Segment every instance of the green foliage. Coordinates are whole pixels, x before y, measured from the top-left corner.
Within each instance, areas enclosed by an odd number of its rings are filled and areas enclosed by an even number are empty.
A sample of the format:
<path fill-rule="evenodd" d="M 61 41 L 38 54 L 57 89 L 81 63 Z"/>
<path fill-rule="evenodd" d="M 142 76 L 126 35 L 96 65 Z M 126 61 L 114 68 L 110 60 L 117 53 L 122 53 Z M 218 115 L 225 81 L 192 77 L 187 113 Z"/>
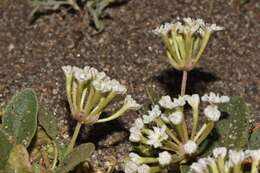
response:
<path fill-rule="evenodd" d="M 6 170 L 7 172 L 24 173 L 32 173 L 31 165 L 29 159 L 29 155 L 26 149 L 23 145 L 19 144 L 15 146 L 14 146 L 12 150 L 11 151 L 8 161 L 7 169 Z"/>
<path fill-rule="evenodd" d="M 102 31 L 104 28 L 104 23 L 99 19 L 103 17 L 105 8 L 109 6 L 109 4 L 113 3 L 114 2 L 116 1 L 114 0 L 89 0 L 87 3 L 87 8 L 89 12 L 93 18 L 93 19 L 95 26 L 98 30 L 98 31 Z"/>
<path fill-rule="evenodd" d="M 219 107 L 222 112 L 222 116 L 225 116 L 218 122 L 217 123 L 214 131 L 211 135 L 202 145 L 201 151 L 203 154 L 203 156 L 209 155 L 215 147 L 224 147 L 236 149 L 241 149 L 247 146 L 248 139 L 249 135 L 249 109 L 248 107 L 242 98 L 238 97 L 231 97 L 231 98 L 230 102 L 223 104 Z"/>
<path fill-rule="evenodd" d="M 103 30 L 104 28 L 104 24 L 101 19 L 105 16 L 104 10 L 112 3 L 116 1 L 117 0 L 87 0 L 86 7 L 86 9 L 89 11 L 85 13 L 82 13 L 82 9 L 79 6 L 76 0 L 30 0 L 30 1 L 34 7 L 35 7 L 31 13 L 29 18 L 32 19 L 35 15 L 38 12 L 42 11 L 42 12 L 50 10 L 54 10 L 53 11 L 57 10 L 61 8 L 61 6 L 67 5 L 71 7 L 76 11 L 81 12 L 81 14 L 84 14 L 83 18 L 86 19 L 87 19 L 88 12 L 91 16 L 93 21 L 96 28 L 99 32 Z M 80 1 L 82 5 L 84 3 Z"/>
<path fill-rule="evenodd" d="M 250 136 L 248 146 L 249 149 L 259 149 L 260 147 L 260 128 L 259 128 L 254 131 L 253 132 Z"/>
<path fill-rule="evenodd" d="M 5 166 L 9 157 L 9 154 L 12 148 L 12 145 L 10 141 L 9 140 L 10 136 L 9 138 L 8 134 L 1 129 L 0 130 L 0 171 L 2 168 L 3 170 Z"/>
<path fill-rule="evenodd" d="M 70 171 L 76 166 L 81 163 L 85 161 L 91 156 L 95 149 L 95 146 L 91 143 L 85 143 L 87 144 L 82 144 L 73 149 L 73 151 L 66 156 L 61 162 L 55 171 L 55 173 L 66 173 Z"/>
<path fill-rule="evenodd" d="M 41 107 L 40 107 L 38 116 L 38 120 L 39 124 L 45 131 L 50 138 L 54 140 L 57 137 L 58 133 L 58 129 L 56 120 L 53 114 L 47 111 L 45 108 Z"/>
<path fill-rule="evenodd" d="M 90 143 L 83 144 L 76 148 L 64 158 L 63 153 L 58 149 L 59 143 L 55 140 L 58 134 L 57 125 L 54 115 L 48 112 L 42 107 L 38 110 L 38 103 L 36 95 L 32 89 L 26 89 L 14 95 L 7 107 L 2 118 L 3 125 L 1 125 L 0 132 L 0 172 L 7 173 L 39 173 L 44 170 L 47 173 L 54 173 L 53 170 L 57 165 L 58 161 L 58 155 L 60 159 L 59 161 L 60 165 L 58 165 L 57 171 L 64 173 L 68 172 L 80 163 L 88 159 L 94 151 L 94 145 Z M 39 160 L 43 160 L 49 162 L 49 166 L 45 165 Z"/>
<path fill-rule="evenodd" d="M 37 126 L 37 121 L 38 105 L 37 98 L 33 90 L 29 89 L 26 89 L 18 93 L 12 98 L 5 111 L 4 114 L 2 121 L 3 123 L 3 127 L 4 131 L 8 133 L 12 138 L 13 139 L 15 144 L 22 144 L 27 147 L 28 147 L 31 141 L 35 134 Z"/>

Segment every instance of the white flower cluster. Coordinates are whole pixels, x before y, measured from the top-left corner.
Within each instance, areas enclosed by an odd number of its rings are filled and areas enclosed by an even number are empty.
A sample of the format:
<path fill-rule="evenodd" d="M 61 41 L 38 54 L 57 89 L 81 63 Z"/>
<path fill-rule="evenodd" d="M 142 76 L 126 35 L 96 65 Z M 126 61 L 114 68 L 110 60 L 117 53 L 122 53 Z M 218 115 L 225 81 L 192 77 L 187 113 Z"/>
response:
<path fill-rule="evenodd" d="M 230 98 L 227 96 L 221 96 L 218 94 L 211 92 L 208 94 L 206 94 L 201 97 L 201 100 L 204 102 L 209 102 L 210 104 L 214 104 L 225 103 L 230 101 Z"/>
<path fill-rule="evenodd" d="M 246 159 L 251 159 L 252 161 L 251 163 L 255 162 L 257 164 L 255 165 L 252 164 L 252 167 L 256 166 L 256 170 L 257 170 L 260 163 L 260 149 L 256 150 L 237 151 L 233 150 L 229 150 L 229 152 L 226 151 L 228 150 L 224 147 L 218 147 L 220 148 L 215 148 L 213 151 L 213 157 L 203 158 L 199 159 L 198 162 L 193 163 L 190 168 L 190 172 L 193 173 L 208 173 L 210 169 L 215 169 L 217 170 L 213 170 L 217 173 L 222 173 L 221 170 L 224 170 L 228 172 L 232 171 L 235 166 L 240 165 L 241 168 L 243 168 L 244 161 L 248 160 Z M 219 158 L 224 159 L 225 165 L 219 164 L 218 165 Z M 212 165 L 217 165 L 218 167 L 216 168 L 212 167 Z M 223 166 L 225 167 L 220 167 Z"/>
<path fill-rule="evenodd" d="M 134 153 L 130 153 L 129 156 L 129 160 L 125 163 L 124 168 L 125 173 L 150 173 L 150 167 L 146 164 L 142 164 L 141 161 L 142 163 L 142 158 L 138 155 Z"/>
<path fill-rule="evenodd" d="M 214 122 L 219 120 L 221 113 L 218 109 L 218 108 L 217 104 L 224 103 L 226 103 L 230 101 L 230 98 L 227 96 L 221 96 L 218 94 L 211 92 L 208 94 L 206 94 L 201 97 L 201 99 L 203 102 L 207 102 L 211 104 L 209 105 L 204 109 L 204 113 L 208 119 L 209 120 Z"/>
<path fill-rule="evenodd" d="M 173 21 L 175 22 L 165 23 L 153 30 L 153 33 L 157 35 L 163 34 L 164 36 L 172 30 L 175 31 L 179 33 L 189 34 L 189 33 L 193 34 L 197 32 L 199 34 L 204 35 L 205 32 L 209 32 L 211 33 L 217 31 L 223 30 L 224 28 L 215 24 L 212 24 L 206 23 L 201 19 L 193 19 L 189 17 L 185 18 L 183 18 L 182 21 L 178 20 Z"/>
<path fill-rule="evenodd" d="M 154 158 L 140 157 L 138 154 L 134 153 L 130 153 L 129 156 L 128 160 L 125 163 L 124 168 L 124 172 L 127 173 L 152 173 L 152 171 L 150 171 L 154 168 L 145 163 L 147 162 L 151 162 L 151 160 L 152 159 L 154 163 L 159 163 L 162 167 L 170 164 L 172 160 L 172 157 L 170 153 L 166 151 L 160 153 L 159 154 L 158 158 Z"/>
<path fill-rule="evenodd" d="M 63 66 L 62 68 L 65 74 L 66 78 L 66 88 L 68 101 L 71 109 L 72 115 L 76 120 L 86 124 L 92 124 L 98 122 L 103 122 L 110 121 L 117 118 L 122 115 L 128 110 L 138 110 L 141 106 L 129 95 L 126 96 L 122 107 L 112 115 L 102 119 L 99 117 L 106 107 L 108 107 L 115 97 L 120 94 L 125 94 L 127 90 L 125 86 L 121 84 L 116 80 L 112 79 L 103 72 L 100 72 L 96 69 L 92 67 L 86 66 L 82 69 L 74 66 Z"/>
<path fill-rule="evenodd" d="M 75 78 L 78 82 L 82 83 L 86 83 L 91 80 L 91 83 L 96 90 L 102 93 L 111 92 L 111 91 L 115 92 L 119 94 L 123 94 L 126 93 L 127 90 L 125 86 L 121 84 L 116 80 L 114 79 L 109 79 L 111 78 L 104 73 L 105 72 L 100 72 L 96 69 L 92 67 L 86 66 L 82 69 L 74 66 L 63 66 L 62 68 L 66 76 L 71 76 Z"/>
<path fill-rule="evenodd" d="M 218 109 L 218 108 L 217 104 L 229 102 L 230 98 L 227 96 L 221 96 L 212 92 L 210 94 L 206 94 L 201 97 L 201 100 L 204 102 L 209 102 L 210 104 L 204 110 L 204 112 L 205 114 L 208 119 L 209 120 L 214 122 L 219 120 L 221 113 Z M 197 109 L 198 109 L 200 101 L 200 98 L 198 94 L 195 94 L 191 95 L 186 95 L 182 97 L 180 95 L 178 99 L 176 97 L 173 101 L 170 97 L 171 96 L 163 96 L 159 101 L 160 106 L 161 106 L 166 109 L 172 109 L 183 106 L 186 104 L 186 101 L 192 108 Z M 181 117 L 183 116 L 174 116 L 174 118 L 171 115 L 169 116 L 170 120 L 175 120 L 178 122 L 172 121 L 174 124 L 178 124 L 179 121 L 181 121 Z"/>

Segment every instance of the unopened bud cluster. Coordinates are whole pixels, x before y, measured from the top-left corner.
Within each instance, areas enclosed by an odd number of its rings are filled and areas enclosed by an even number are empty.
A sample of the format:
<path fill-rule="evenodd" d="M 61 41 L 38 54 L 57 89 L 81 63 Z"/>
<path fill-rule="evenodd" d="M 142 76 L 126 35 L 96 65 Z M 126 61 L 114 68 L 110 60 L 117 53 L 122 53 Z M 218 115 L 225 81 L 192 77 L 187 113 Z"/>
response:
<path fill-rule="evenodd" d="M 144 164 L 148 173 L 160 172 L 166 168 L 172 163 L 189 161 L 188 160 L 192 157 L 197 154 L 198 148 L 200 145 L 207 137 L 214 127 L 216 121 L 220 120 L 221 113 L 218 109 L 218 104 L 228 102 L 230 97 L 224 96 L 220 96 L 214 93 L 204 95 L 200 98 L 198 94 L 180 96 L 172 100 L 170 96 L 164 96 L 159 100 L 158 105 L 154 105 L 151 110 L 149 110 L 147 114 L 136 120 L 133 126 L 130 130 L 130 141 L 138 145 L 142 145 L 146 148 L 152 148 L 153 150 L 152 154 L 148 157 L 142 157 L 143 153 L 136 154 L 132 152 L 129 156 L 129 160 L 125 165 L 125 173 L 136 173 L 142 172 L 140 166 L 144 167 Z M 204 110 L 204 115 L 206 116 L 206 120 L 200 129 L 198 127 L 200 112 L 200 101 L 209 103 Z M 192 128 L 190 131 L 187 126 L 188 114 L 185 110 L 187 103 L 192 111 Z"/>
<path fill-rule="evenodd" d="M 252 173 L 259 173 L 260 169 L 259 167 L 260 165 L 260 150 L 248 150 L 244 151 L 240 150 L 240 151 L 231 150 L 227 151 L 228 150 L 224 147 L 219 147 L 221 148 L 215 148 L 213 151 L 213 155 L 212 157 L 204 158 L 199 159 L 199 160 L 191 165 L 190 170 L 191 173 L 247 173 L 245 172 Z"/>
<path fill-rule="evenodd" d="M 109 121 L 115 119 L 124 114 L 127 110 L 132 109 L 139 109 L 140 105 L 128 94 L 125 98 L 124 103 L 121 108 L 105 118 L 100 118 L 101 115 L 108 106 L 114 101 L 117 96 L 125 94 L 127 90 L 125 86 L 121 84 L 115 79 L 110 79 L 104 72 L 100 72 L 96 69 L 92 67 L 87 66 L 82 69 L 77 67 L 67 66 L 62 67 L 66 77 L 66 88 L 67 96 L 73 118 L 75 118 L 79 122 L 83 124 L 91 124 Z"/>
<path fill-rule="evenodd" d="M 152 31 L 157 35 L 160 35 L 164 44 L 166 48 L 167 58 L 168 56 L 169 61 L 177 70 L 186 71 L 192 70 L 198 62 L 207 45 L 211 35 L 213 32 L 222 30 L 225 28 L 215 25 L 217 24 L 210 24 L 206 23 L 201 19 L 193 19 L 189 17 L 188 18 L 184 18 L 175 22 L 170 23 L 166 23 Z"/>

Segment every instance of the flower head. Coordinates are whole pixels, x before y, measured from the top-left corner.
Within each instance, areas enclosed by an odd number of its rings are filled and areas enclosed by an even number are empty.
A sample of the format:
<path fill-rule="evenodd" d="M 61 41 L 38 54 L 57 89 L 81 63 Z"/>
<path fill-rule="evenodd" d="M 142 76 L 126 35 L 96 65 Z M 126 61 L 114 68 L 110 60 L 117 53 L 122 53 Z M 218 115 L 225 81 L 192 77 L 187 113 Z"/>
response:
<path fill-rule="evenodd" d="M 209 120 L 214 122 L 218 121 L 221 115 L 221 112 L 219 111 L 217 106 L 215 105 L 209 105 L 204 109 L 204 113 L 208 119 Z"/>
<path fill-rule="evenodd" d="M 245 158 L 245 153 L 243 151 L 239 151 L 231 150 L 229 152 L 229 158 L 232 165 L 236 165 L 242 163 L 242 162 Z"/>
<path fill-rule="evenodd" d="M 230 100 L 228 96 L 218 96 L 220 95 L 212 92 L 208 93 L 210 94 L 206 94 L 201 97 L 201 100 L 205 102 L 208 102 L 212 104 L 216 104 L 229 102 L 229 100 Z"/>
<path fill-rule="evenodd" d="M 217 147 L 219 148 L 215 148 L 213 151 L 213 156 L 216 158 L 220 158 L 218 157 L 224 158 L 225 157 L 227 153 L 227 149 L 224 147 Z"/>
<path fill-rule="evenodd" d="M 171 163 L 172 157 L 170 153 L 166 151 L 159 153 L 159 161 L 160 165 L 164 166 L 165 165 L 169 165 Z"/>
<path fill-rule="evenodd" d="M 157 105 L 156 105 L 152 107 L 152 110 L 148 111 L 148 115 L 144 115 L 143 118 L 143 122 L 146 124 L 148 124 L 153 121 L 153 120 L 161 115 L 161 111 L 159 106 Z"/>
<path fill-rule="evenodd" d="M 210 24 L 206 23 L 201 19 L 194 19 L 187 17 L 188 18 L 178 19 L 178 18 L 172 22 L 163 24 L 154 30 L 153 31 L 156 35 L 160 35 L 164 44 L 166 48 L 166 53 L 170 63 L 178 70 L 184 71 L 183 70 L 187 71 L 191 70 L 195 67 L 203 53 L 213 32 L 219 31 L 225 29 L 215 24 Z"/>
<path fill-rule="evenodd" d="M 168 96 L 162 96 L 160 100 L 159 101 L 160 106 L 161 106 L 167 109 L 172 109 L 176 107 L 176 103 L 175 105 L 174 103 L 171 99 L 170 96 L 166 95 Z"/>
<path fill-rule="evenodd" d="M 187 141 L 186 145 L 185 143 L 183 147 L 184 147 L 184 152 L 189 155 L 194 154 L 197 150 L 198 146 L 194 141 L 191 140 Z"/>
<path fill-rule="evenodd" d="M 176 125 L 180 124 L 183 120 L 183 113 L 181 111 L 178 111 L 174 112 L 169 115 L 169 119 L 172 123 Z"/>
<path fill-rule="evenodd" d="M 136 102 L 132 97 L 131 95 L 127 95 L 124 101 L 124 104 L 129 108 L 127 109 L 137 110 L 142 106 Z"/>
<path fill-rule="evenodd" d="M 162 142 L 168 138 L 168 135 L 166 133 L 166 126 L 162 126 L 164 127 L 159 128 L 161 127 L 153 127 L 153 130 L 149 130 L 148 138 L 147 143 L 155 148 L 157 148 L 161 146 L 162 146 Z"/>

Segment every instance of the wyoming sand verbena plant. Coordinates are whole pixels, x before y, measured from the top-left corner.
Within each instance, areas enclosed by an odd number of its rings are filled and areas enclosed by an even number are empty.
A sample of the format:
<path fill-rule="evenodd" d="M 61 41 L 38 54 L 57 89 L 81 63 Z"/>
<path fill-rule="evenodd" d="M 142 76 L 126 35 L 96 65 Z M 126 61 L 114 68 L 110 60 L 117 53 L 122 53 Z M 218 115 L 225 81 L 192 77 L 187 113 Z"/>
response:
<path fill-rule="evenodd" d="M 115 119 L 123 115 L 126 111 L 131 110 L 136 110 L 141 107 L 129 94 L 125 97 L 123 105 L 117 110 L 103 118 L 103 114 L 106 108 L 109 107 L 116 98 L 125 94 L 127 90 L 125 86 L 121 84 L 116 80 L 109 77 L 103 72 L 100 72 L 96 69 L 92 67 L 86 66 L 82 69 L 77 67 L 67 66 L 62 67 L 66 77 L 66 87 L 67 97 L 69 104 L 72 116 L 77 122 L 73 136 L 69 145 L 67 149 L 68 154 L 73 148 L 81 127 L 84 123 L 87 127 L 96 123 L 102 123 L 110 121 Z"/>
<path fill-rule="evenodd" d="M 181 20 L 177 19 L 175 22 L 167 23 L 163 24 L 157 28 L 153 30 L 153 33 L 160 36 L 163 42 L 166 49 L 166 53 L 169 61 L 172 66 L 177 70 L 183 71 L 183 81 L 181 91 L 181 95 L 184 95 L 186 86 L 187 76 L 187 72 L 195 68 L 199 61 L 205 49 L 212 34 L 217 31 L 223 30 L 225 28 L 215 25 L 217 24 L 212 24 L 206 23 L 201 19 L 193 19 L 189 17 Z"/>
<path fill-rule="evenodd" d="M 214 93 L 204 95 L 200 98 L 198 94 L 180 96 L 172 100 L 169 96 L 163 96 L 159 101 L 159 105 L 154 105 L 149 112 L 136 120 L 133 126 L 130 130 L 130 141 L 136 145 L 141 144 L 144 150 L 150 150 L 150 155 L 145 156 L 141 156 L 134 152 L 130 153 L 129 158 L 125 165 L 125 173 L 143 172 L 152 173 L 161 172 L 169 169 L 172 164 L 180 162 L 185 163 L 200 153 L 198 153 L 200 145 L 208 136 L 214 127 L 215 123 L 220 119 L 221 113 L 218 109 L 218 104 L 229 102 L 229 97 L 225 96 L 220 96 Z M 200 101 L 208 103 L 208 104 L 204 109 L 203 113 L 199 112 L 201 107 Z M 206 119 L 203 125 L 199 128 L 198 124 L 203 115 L 204 114 Z M 187 124 L 192 116 L 191 130 L 188 129 Z M 188 104 L 191 109 L 191 116 L 186 109 Z M 142 170 L 145 168 L 146 171 Z"/>

